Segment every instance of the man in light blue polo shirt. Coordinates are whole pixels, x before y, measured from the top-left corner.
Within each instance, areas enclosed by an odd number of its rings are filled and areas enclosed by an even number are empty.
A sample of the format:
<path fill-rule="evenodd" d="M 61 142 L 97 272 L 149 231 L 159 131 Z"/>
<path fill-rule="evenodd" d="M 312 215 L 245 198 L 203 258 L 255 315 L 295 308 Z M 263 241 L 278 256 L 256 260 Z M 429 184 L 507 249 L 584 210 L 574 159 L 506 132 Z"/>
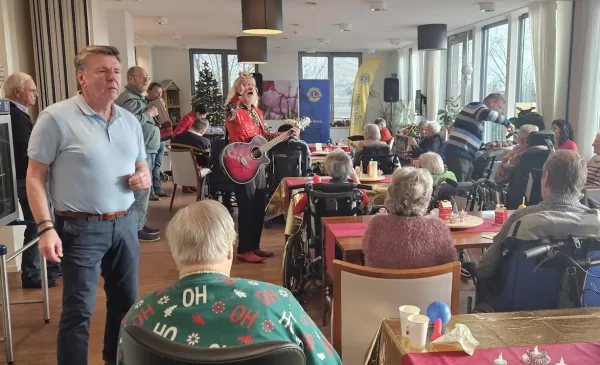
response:
<path fill-rule="evenodd" d="M 134 200 L 133 190 L 149 189 L 150 181 L 141 126 L 132 114 L 113 104 L 120 90 L 120 70 L 118 49 L 108 46 L 90 46 L 79 52 L 75 59 L 77 79 L 82 91 L 76 96 L 48 107 L 40 113 L 31 135 L 28 151 L 27 192 L 40 237 L 39 249 L 48 260 L 61 262 L 63 273 L 62 313 L 59 327 L 57 349 L 58 365 L 87 365 L 90 318 L 94 310 L 99 273 L 104 277 L 107 300 L 107 313 L 104 341 L 103 359 L 107 365 L 115 363 L 120 322 L 137 297 L 139 254 L 139 244 L 137 236 L 137 216 L 130 208 Z M 49 194 L 56 218 L 53 226 L 48 209 L 45 180 L 49 180 Z"/>

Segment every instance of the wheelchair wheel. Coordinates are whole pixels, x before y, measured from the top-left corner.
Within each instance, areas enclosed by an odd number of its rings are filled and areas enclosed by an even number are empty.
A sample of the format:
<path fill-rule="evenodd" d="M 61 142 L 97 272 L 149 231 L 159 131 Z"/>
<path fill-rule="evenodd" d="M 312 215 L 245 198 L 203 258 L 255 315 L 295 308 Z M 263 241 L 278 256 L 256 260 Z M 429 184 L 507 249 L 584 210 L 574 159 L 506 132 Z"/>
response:
<path fill-rule="evenodd" d="M 207 174 L 202 180 L 200 191 L 198 195 L 199 201 L 211 199 L 210 188 L 210 178 L 211 180 L 210 174 Z"/>
<path fill-rule="evenodd" d="M 300 229 L 290 237 L 286 243 L 283 258 L 283 286 L 287 289 L 291 291 L 296 298 L 302 296 L 306 283 L 306 255 L 303 250 L 305 243 L 302 236 L 302 229 Z"/>

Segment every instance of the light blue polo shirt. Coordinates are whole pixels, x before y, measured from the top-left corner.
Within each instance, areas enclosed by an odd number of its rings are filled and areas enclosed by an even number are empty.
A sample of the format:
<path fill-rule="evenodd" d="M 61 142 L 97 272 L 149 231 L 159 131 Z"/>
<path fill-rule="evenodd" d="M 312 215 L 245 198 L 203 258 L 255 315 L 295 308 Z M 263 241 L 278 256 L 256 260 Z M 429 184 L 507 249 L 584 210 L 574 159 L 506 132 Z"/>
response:
<path fill-rule="evenodd" d="M 110 123 L 107 123 L 101 115 L 93 111 L 80 94 L 69 99 L 49 106 L 40 113 L 31 134 L 28 150 L 29 158 L 50 166 L 48 179 L 50 199 L 55 210 L 62 211 L 84 212 L 94 214 L 103 214 L 127 210 L 134 201 L 134 195 L 127 182 L 128 174 L 135 172 L 135 162 L 147 159 L 141 127 L 135 116 L 121 107 L 114 105 Z"/>

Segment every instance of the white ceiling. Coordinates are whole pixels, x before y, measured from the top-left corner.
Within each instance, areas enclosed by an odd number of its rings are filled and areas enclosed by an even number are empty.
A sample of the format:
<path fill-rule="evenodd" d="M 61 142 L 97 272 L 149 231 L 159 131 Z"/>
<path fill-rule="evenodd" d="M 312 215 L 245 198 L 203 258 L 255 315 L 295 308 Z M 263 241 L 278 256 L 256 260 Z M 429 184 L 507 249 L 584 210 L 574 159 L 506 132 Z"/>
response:
<path fill-rule="evenodd" d="M 523 0 L 504 0 L 496 2 L 496 12 L 480 13 L 478 3 L 483 0 L 387 0 L 387 10 L 383 12 L 370 12 L 368 0 L 312 0 L 319 3 L 315 6 L 307 5 L 305 0 L 283 0 L 284 34 L 268 37 L 269 50 L 300 51 L 310 49 L 333 51 L 364 51 L 368 49 L 383 50 L 394 49 L 414 43 L 417 37 L 416 26 L 420 24 L 437 23 L 446 23 L 450 31 L 524 7 L 528 3 Z M 107 8 L 128 10 L 134 18 L 134 29 L 136 37 L 136 44 L 231 49 L 235 48 L 235 37 L 242 34 L 240 0 L 106 0 Z M 154 18 L 159 16 L 168 17 L 169 25 L 154 25 Z M 339 32 L 339 23 L 351 23 L 354 29 L 349 32 Z M 330 45 L 319 45 L 318 38 L 330 38 Z M 401 40 L 401 45 L 390 45 L 391 38 Z M 180 34 L 181 40 L 173 40 L 175 34 Z"/>

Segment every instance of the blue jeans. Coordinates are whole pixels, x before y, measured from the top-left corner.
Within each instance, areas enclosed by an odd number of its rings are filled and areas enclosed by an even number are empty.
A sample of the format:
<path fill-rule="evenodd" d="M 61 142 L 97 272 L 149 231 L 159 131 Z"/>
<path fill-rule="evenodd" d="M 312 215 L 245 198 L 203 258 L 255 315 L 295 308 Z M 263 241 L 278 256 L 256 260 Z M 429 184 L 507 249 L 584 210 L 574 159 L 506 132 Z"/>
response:
<path fill-rule="evenodd" d="M 152 181 L 150 195 L 157 195 L 162 193 L 161 180 L 160 176 L 160 172 L 164 155 L 166 148 L 166 144 L 164 141 L 160 143 L 160 146 L 154 158 L 153 165 L 148 165 L 152 176 Z"/>
<path fill-rule="evenodd" d="M 136 218 L 130 209 L 128 214 L 111 221 L 103 221 L 92 219 L 79 219 L 56 216 L 56 228 L 62 241 L 63 255 L 61 262 L 63 277 L 62 311 L 59 326 L 57 346 L 57 355 L 58 365 L 87 365 L 90 319 L 95 308 L 99 273 L 104 279 L 104 289 L 107 299 L 106 305 L 107 311 L 104 336 L 103 361 L 116 362 L 119 332 L 121 321 L 135 301 L 137 296 L 139 256 L 139 245 L 136 228 Z"/>
<path fill-rule="evenodd" d="M 142 229 L 146 223 L 147 219 L 147 210 L 150 193 L 151 189 L 144 190 L 134 190 L 134 198 L 135 200 L 131 208 L 134 212 L 137 218 L 137 227 L 138 231 Z M 147 153 L 147 160 L 148 166 L 153 166 L 156 154 Z"/>

